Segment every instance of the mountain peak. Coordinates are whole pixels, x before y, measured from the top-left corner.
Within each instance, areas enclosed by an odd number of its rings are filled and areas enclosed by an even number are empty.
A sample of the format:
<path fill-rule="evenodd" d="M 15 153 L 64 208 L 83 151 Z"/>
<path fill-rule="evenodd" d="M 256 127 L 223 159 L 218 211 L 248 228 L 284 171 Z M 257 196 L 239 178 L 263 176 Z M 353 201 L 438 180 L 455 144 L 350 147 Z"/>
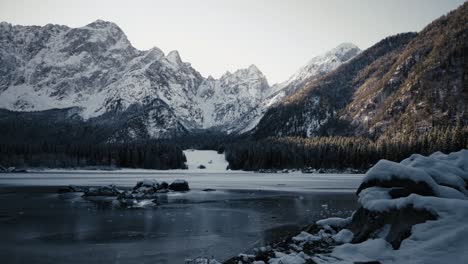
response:
<path fill-rule="evenodd" d="M 263 73 L 259 70 L 257 66 L 253 64 L 252 63 L 249 67 L 236 70 L 233 74 L 234 75 L 241 76 L 248 75 L 259 76 L 263 76 Z M 228 71 L 227 70 L 226 75 L 232 75 L 232 73 Z"/>
<path fill-rule="evenodd" d="M 170 51 L 166 57 L 168 61 L 169 61 L 174 64 L 178 65 L 182 64 L 182 60 L 181 60 L 179 52 L 176 50 L 172 50 L 174 51 Z"/>
<path fill-rule="evenodd" d="M 334 48 L 334 50 L 343 49 L 358 49 L 360 48 L 356 45 L 352 43 L 348 42 L 345 42 L 338 45 L 338 46 Z"/>
<path fill-rule="evenodd" d="M 325 53 L 322 57 L 327 58 L 331 57 L 335 57 L 343 62 L 348 60 L 360 53 L 361 51 L 359 47 L 352 43 L 341 43 L 341 44 L 329 51 Z"/>
<path fill-rule="evenodd" d="M 89 23 L 91 24 L 86 25 L 86 27 L 97 29 L 100 29 L 113 27 L 121 29 L 114 23 L 109 21 L 105 21 L 100 19 L 94 20 L 96 21 Z"/>
<path fill-rule="evenodd" d="M 262 74 L 261 72 L 256 65 L 252 64 L 248 67 L 249 73 Z"/>

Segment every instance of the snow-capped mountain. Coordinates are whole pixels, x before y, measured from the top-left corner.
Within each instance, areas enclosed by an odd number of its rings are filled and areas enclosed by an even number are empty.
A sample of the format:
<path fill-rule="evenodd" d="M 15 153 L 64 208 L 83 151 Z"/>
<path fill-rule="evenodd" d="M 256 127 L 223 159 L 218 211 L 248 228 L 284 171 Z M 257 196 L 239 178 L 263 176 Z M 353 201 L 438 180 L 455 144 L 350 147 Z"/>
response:
<path fill-rule="evenodd" d="M 350 60 L 360 53 L 361 51 L 356 45 L 349 43 L 343 43 L 321 55 L 320 55 L 313 58 L 306 64 L 299 69 L 285 82 L 273 85 L 270 93 L 254 112 L 249 113 L 251 117 L 247 119 L 250 121 L 242 128 L 241 132 L 245 132 L 249 131 L 255 127 L 263 116 L 268 108 L 283 100 L 285 98 L 292 95 L 305 86 L 305 84 L 321 77 L 332 71 L 342 64 Z"/>
<path fill-rule="evenodd" d="M 245 124 L 250 120 L 245 118 L 245 115 L 259 107 L 268 95 L 271 90 L 265 77 L 256 66 L 252 65 L 248 68 L 239 70 L 233 73 L 227 72 L 218 80 L 209 77 L 200 85 L 197 95 L 197 99 L 202 109 L 203 114 L 202 125 L 203 128 L 209 128 L 216 127 L 225 131 L 229 132 Z"/>
<path fill-rule="evenodd" d="M 362 136 L 376 138 L 409 138 L 413 135 L 419 136 L 435 128 L 441 128 L 461 126 L 468 123 L 468 100 L 466 76 L 466 41 L 468 4 L 464 4 L 457 9 L 431 23 L 418 33 L 403 33 L 385 38 L 323 77 L 305 84 L 301 90 L 267 110 L 253 132 L 256 138 L 279 136 L 298 136 L 305 137 L 328 136 Z"/>
<path fill-rule="evenodd" d="M 271 105 L 294 92 L 305 82 L 323 75 L 359 53 L 359 49 L 351 44 L 343 44 L 321 56 L 316 57 L 284 83 L 270 87 L 265 77 L 255 65 L 231 73 L 227 72 L 218 79 L 211 77 L 205 78 L 188 63 L 184 62 L 177 51 L 171 51 L 167 55 L 158 48 L 142 51 L 133 47 L 122 30 L 115 23 L 98 20 L 83 27 L 75 28 L 60 25 L 32 26 L 12 25 L 4 22 L 0 24 L 0 108 L 15 111 L 38 111 L 75 108 L 83 120 L 92 120 L 111 125 L 116 129 L 108 140 L 119 140 L 168 137 L 185 133 L 192 130 L 208 129 L 231 133 L 244 132 L 255 126 L 264 113 Z"/>
<path fill-rule="evenodd" d="M 270 88 L 263 74 L 253 65 L 248 68 L 224 75 L 218 80 L 203 77 L 188 63 L 183 62 L 177 51 L 171 51 L 166 55 L 158 48 L 142 51 L 135 49 L 120 28 L 113 23 L 99 20 L 80 28 L 71 28 L 59 25 L 33 26 L 16 26 L 3 22 L 0 26 L 0 108 L 16 111 L 39 111 L 57 108 L 61 109 L 76 107 L 81 109 L 80 116 L 85 120 L 104 116 L 117 115 L 129 116 L 126 112 L 132 113 L 136 109 L 145 109 L 139 125 L 133 125 L 136 119 L 132 116 L 131 122 L 117 135 L 128 133 L 129 137 L 141 137 L 142 134 L 152 138 L 165 136 L 175 131 L 196 129 L 233 127 L 245 113 L 256 107 Z"/>
<path fill-rule="evenodd" d="M 311 59 L 307 64 L 303 66 L 286 81 L 286 82 L 279 84 L 279 90 L 283 90 L 288 96 L 295 92 L 307 82 L 317 78 L 326 74 L 337 68 L 337 67 L 353 58 L 362 51 L 355 45 L 351 43 L 342 43 L 333 49 Z"/>

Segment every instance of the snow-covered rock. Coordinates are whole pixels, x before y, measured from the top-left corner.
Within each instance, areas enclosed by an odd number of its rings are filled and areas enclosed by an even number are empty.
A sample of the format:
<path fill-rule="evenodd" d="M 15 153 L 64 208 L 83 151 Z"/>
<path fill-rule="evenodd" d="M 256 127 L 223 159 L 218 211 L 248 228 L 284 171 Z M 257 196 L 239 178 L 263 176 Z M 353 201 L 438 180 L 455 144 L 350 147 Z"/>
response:
<path fill-rule="evenodd" d="M 437 152 L 427 157 L 420 155 L 413 155 L 399 163 L 382 160 L 369 170 L 357 192 L 359 197 L 360 208 L 348 218 L 344 219 L 336 217 L 320 220 L 303 232 L 282 243 L 273 245 L 274 256 L 268 256 L 269 263 L 303 263 L 310 258 L 315 263 L 393 263 L 397 264 L 406 263 L 465 263 L 468 258 L 468 202 L 466 191 L 468 184 L 468 149 L 448 154 Z"/>
<path fill-rule="evenodd" d="M 468 197 L 466 189 L 468 185 L 468 150 L 462 150 L 448 155 L 438 152 L 427 157 L 415 154 L 399 163 L 381 160 L 367 174 L 358 190 L 360 208 L 355 212 L 350 223 L 347 227 L 354 233 L 353 244 L 346 244 L 336 247 L 331 255 L 337 258 L 346 259 L 350 264 L 354 261 L 379 261 L 383 263 L 463 263 L 468 256 L 466 249 L 468 245 L 468 225 L 465 221 L 468 217 Z"/>
<path fill-rule="evenodd" d="M 301 242 L 317 241 L 321 239 L 321 237 L 319 236 L 313 235 L 308 233 L 304 231 L 301 232 L 301 233 L 297 235 L 292 238 L 294 241 Z"/>
<path fill-rule="evenodd" d="M 338 243 L 348 243 L 352 241 L 354 235 L 350 230 L 346 229 L 341 229 L 336 235 L 332 236 L 333 240 L 337 242 Z"/>

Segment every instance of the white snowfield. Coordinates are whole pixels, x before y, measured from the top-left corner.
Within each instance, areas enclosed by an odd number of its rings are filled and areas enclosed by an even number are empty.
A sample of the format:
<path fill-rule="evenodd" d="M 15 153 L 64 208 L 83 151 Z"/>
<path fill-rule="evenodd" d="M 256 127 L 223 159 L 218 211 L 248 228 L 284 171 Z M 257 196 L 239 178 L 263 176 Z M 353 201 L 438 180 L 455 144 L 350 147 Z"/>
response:
<path fill-rule="evenodd" d="M 190 149 L 183 151 L 187 159 L 186 163 L 189 171 L 210 172 L 225 172 L 229 164 L 225 159 L 224 154 L 219 154 L 215 151 L 211 150 L 198 150 Z M 204 170 L 198 167 L 202 165 L 206 168 Z"/>
<path fill-rule="evenodd" d="M 376 260 L 385 263 L 437 264 L 442 263 L 468 263 L 468 199 L 467 195 L 468 175 L 468 149 L 446 155 L 438 152 L 427 157 L 419 155 L 413 155 L 400 163 L 381 161 L 368 172 L 364 179 L 363 183 L 375 180 L 383 181 L 397 178 L 428 184 L 434 193 L 434 196 L 424 196 L 413 193 L 406 197 L 392 199 L 389 194 L 389 188 L 379 187 L 371 187 L 362 191 L 359 196 L 359 202 L 363 207 L 372 211 L 386 211 L 411 206 L 417 209 L 422 209 L 432 212 L 438 216 L 437 220 L 428 221 L 413 226 L 410 236 L 402 242 L 400 248 L 396 251 L 383 237 L 386 230 L 382 230 L 382 238 L 370 239 L 358 244 L 346 243 L 336 247 L 330 255 L 324 255 L 312 258 L 318 263 L 348 263 L 372 261 Z M 319 220 L 318 224 L 324 226 L 335 223 L 345 224 L 351 219 L 335 219 Z"/>

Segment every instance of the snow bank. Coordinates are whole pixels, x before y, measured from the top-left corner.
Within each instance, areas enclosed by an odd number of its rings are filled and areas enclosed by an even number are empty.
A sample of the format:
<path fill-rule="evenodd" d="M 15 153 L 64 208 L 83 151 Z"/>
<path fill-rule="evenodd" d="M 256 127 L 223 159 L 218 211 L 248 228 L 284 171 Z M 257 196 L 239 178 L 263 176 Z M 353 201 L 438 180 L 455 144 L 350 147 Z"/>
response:
<path fill-rule="evenodd" d="M 382 160 L 369 170 L 358 189 L 360 207 L 350 218 L 331 218 L 318 221 L 299 234 L 278 244 L 272 245 L 268 255 L 268 263 L 307 263 L 311 260 L 315 263 L 405 263 L 417 264 L 430 263 L 465 263 L 468 258 L 468 150 L 463 150 L 446 155 L 438 152 L 427 157 L 420 155 L 413 155 L 399 163 Z"/>
<path fill-rule="evenodd" d="M 360 236 L 367 227 L 367 239 L 359 243 L 348 243 L 335 247 L 330 256 L 337 259 L 342 259 L 337 263 L 347 263 L 371 261 L 378 261 L 385 263 L 464 263 L 468 257 L 468 210 L 468 150 L 462 150 L 448 155 L 438 152 L 427 157 L 415 154 L 399 163 L 384 160 L 377 163 L 366 175 L 358 191 L 361 207 L 354 215 L 350 226 L 359 226 L 352 230 Z M 399 249 L 395 250 L 395 237 L 401 239 Z M 401 229 L 408 228 L 406 236 L 401 236 Z M 427 218 L 430 214 L 435 215 L 435 219 Z M 322 263 L 337 262 L 327 261 Z M 373 229 L 368 226 L 373 225 Z"/>

